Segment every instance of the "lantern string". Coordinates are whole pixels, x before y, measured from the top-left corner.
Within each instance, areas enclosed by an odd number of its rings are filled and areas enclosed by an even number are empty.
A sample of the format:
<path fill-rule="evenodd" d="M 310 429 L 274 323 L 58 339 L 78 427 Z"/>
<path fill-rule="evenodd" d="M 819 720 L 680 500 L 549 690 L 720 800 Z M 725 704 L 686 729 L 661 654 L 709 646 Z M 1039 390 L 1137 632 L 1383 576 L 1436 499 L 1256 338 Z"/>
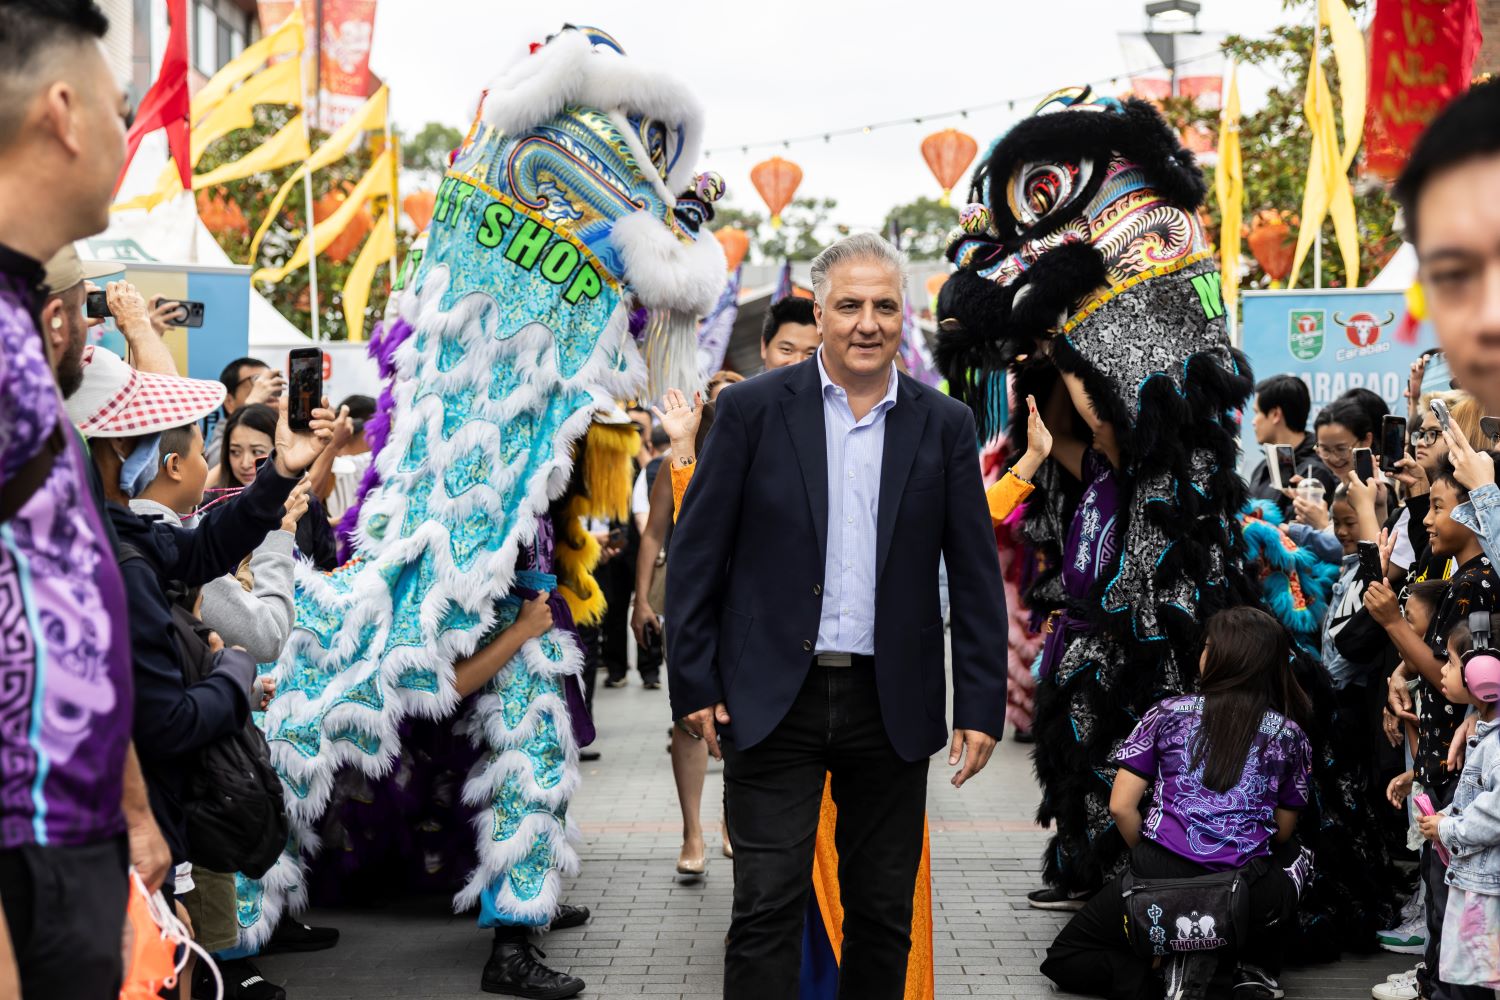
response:
<path fill-rule="evenodd" d="M 1007 98 L 945 111 L 915 115 L 842 128 L 820 129 L 805 134 L 782 138 L 757 141 L 728 143 L 703 150 L 705 156 L 736 151 L 746 153 L 753 149 L 777 147 L 788 148 L 793 144 L 815 141 L 829 142 L 834 137 L 868 134 L 875 130 L 904 126 L 918 125 L 951 118 L 966 118 L 973 113 L 997 109 L 1003 106 L 1012 111 L 1020 104 L 1034 103 L 1054 93 L 1056 89 L 1027 95 Z M 1106 84 L 1115 84 L 1121 79 L 1167 69 L 1164 63 L 1131 73 L 1119 73 L 1088 82 L 1088 86 L 1097 88 Z M 1223 53 L 1215 51 L 1181 60 L 1175 65 L 1178 71 L 1192 63 L 1212 59 L 1225 59 Z"/>

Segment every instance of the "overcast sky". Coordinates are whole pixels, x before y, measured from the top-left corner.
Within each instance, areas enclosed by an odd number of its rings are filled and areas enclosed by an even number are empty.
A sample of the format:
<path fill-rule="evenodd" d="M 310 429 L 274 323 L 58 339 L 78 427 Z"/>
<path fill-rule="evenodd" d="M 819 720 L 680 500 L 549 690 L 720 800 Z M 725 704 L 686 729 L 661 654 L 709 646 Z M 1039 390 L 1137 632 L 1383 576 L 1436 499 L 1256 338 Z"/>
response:
<path fill-rule="evenodd" d="M 764 211 L 749 179 L 749 167 L 774 154 L 796 161 L 805 171 L 799 195 L 837 198 L 833 221 L 860 228 L 877 226 L 892 205 L 940 192 L 919 153 L 922 137 L 950 125 L 971 133 L 983 148 L 1030 107 L 1025 100 L 1069 84 L 1105 79 L 1128 69 L 1118 33 L 1142 30 L 1144 4 L 1129 0 L 994 0 L 984 3 L 925 0 L 842 2 L 762 0 L 705 7 L 654 0 L 521 3 L 489 0 L 380 0 L 371 65 L 391 86 L 393 117 L 407 131 L 433 120 L 463 128 L 470 121 L 479 92 L 490 80 L 564 22 L 597 26 L 615 35 L 632 59 L 669 69 L 696 91 L 706 111 L 706 147 L 731 147 L 701 162 L 726 177 L 729 204 Z M 1201 29 L 1260 36 L 1285 19 L 1280 0 L 1202 0 Z M 1016 111 L 996 110 L 822 141 L 740 152 L 738 145 L 1007 100 L 1017 98 Z M 1247 105 L 1268 85 L 1267 77 L 1247 73 L 1240 78 Z"/>

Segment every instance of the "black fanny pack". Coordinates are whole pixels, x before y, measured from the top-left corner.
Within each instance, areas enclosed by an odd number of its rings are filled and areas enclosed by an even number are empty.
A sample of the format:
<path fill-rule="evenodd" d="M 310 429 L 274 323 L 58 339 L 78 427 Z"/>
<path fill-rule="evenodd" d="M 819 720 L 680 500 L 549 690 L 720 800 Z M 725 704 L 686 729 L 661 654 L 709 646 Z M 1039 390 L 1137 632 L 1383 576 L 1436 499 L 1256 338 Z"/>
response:
<path fill-rule="evenodd" d="M 1239 946 L 1248 928 L 1249 882 L 1264 872 L 1265 859 L 1258 859 L 1243 868 L 1182 878 L 1141 878 L 1127 868 L 1120 885 L 1126 913 L 1126 933 L 1134 953 L 1146 958 L 1182 953 L 1217 950 Z"/>

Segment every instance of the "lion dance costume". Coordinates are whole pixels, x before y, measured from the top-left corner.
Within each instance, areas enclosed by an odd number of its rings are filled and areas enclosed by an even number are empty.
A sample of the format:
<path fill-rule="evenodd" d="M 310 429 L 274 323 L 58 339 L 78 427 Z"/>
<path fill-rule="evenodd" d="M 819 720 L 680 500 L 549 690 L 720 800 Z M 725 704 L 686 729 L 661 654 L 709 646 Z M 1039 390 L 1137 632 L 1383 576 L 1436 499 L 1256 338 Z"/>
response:
<path fill-rule="evenodd" d="M 409 254 L 396 317 L 374 342 L 389 382 L 371 436 L 378 448 L 353 522 L 352 559 L 329 575 L 298 569 L 295 632 L 276 667 L 278 691 L 263 720 L 274 764 L 283 780 L 293 833 L 285 855 L 260 882 L 240 878 L 239 916 L 244 944 L 263 942 L 284 910 L 306 904 L 303 858 L 315 852 L 338 772 L 379 780 L 400 759 L 402 734 L 413 724 L 443 719 L 477 754 L 460 794 L 472 813 L 477 861 L 454 901 L 460 909 L 478 905 L 483 925 L 547 926 L 559 905 L 560 876 L 578 867 L 568 835 L 568 803 L 579 782 L 578 741 L 591 727 L 576 688 L 583 661 L 558 575 L 580 611 L 592 601 L 586 554 L 564 553 L 581 507 L 565 501 L 597 477 L 575 474 L 574 461 L 596 416 L 642 390 L 647 352 L 664 382 L 697 387 L 696 318 L 712 307 L 726 278 L 723 251 L 703 226 L 723 188 L 717 177 L 691 173 L 702 133 L 698 104 L 677 82 L 631 62 L 612 38 L 597 30 L 567 26 L 492 86 L 441 187 L 424 249 Z M 516 619 L 522 598 L 551 590 L 555 628 L 531 642 L 480 691 L 460 703 L 451 668 Z"/>
<path fill-rule="evenodd" d="M 1035 764 L 1044 791 L 1038 819 L 1055 827 L 1045 863 L 1045 880 L 1070 890 L 1096 889 L 1124 855 L 1108 810 L 1111 752 L 1153 700 L 1187 688 L 1202 622 L 1216 610 L 1247 600 L 1242 543 L 1234 521 L 1246 494 L 1236 472 L 1236 411 L 1253 387 L 1245 361 L 1229 344 L 1217 268 L 1195 212 L 1206 190 L 1201 171 L 1155 111 L 1144 102 L 1100 98 L 1085 89 L 1057 95 L 1000 139 L 975 175 L 974 198 L 948 251 L 958 269 L 941 292 L 938 358 L 954 394 L 975 409 L 984 438 L 997 434 L 1007 369 L 1014 369 L 1016 395 L 1046 398 L 1059 369 L 1077 375 L 1118 438 L 1123 472 L 1115 512 L 1118 542 L 1086 596 L 1067 594 L 1061 573 L 1077 493 L 1053 461 L 1042 466 L 1022 529 L 1045 565 L 1026 597 L 1035 610 L 1061 612 L 1060 654 L 1037 691 Z M 1008 430 L 1017 453 L 1025 449 L 1025 420 L 1017 419 Z"/>

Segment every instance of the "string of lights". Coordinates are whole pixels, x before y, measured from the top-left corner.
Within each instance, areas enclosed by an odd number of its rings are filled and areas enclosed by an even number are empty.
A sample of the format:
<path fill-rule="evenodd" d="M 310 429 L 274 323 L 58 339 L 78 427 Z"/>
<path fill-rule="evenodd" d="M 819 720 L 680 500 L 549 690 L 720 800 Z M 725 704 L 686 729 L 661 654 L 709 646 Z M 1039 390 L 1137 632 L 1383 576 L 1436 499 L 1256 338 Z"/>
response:
<path fill-rule="evenodd" d="M 997 109 L 1003 106 L 1013 112 L 1019 103 L 1023 108 L 1046 97 L 1055 91 L 1043 91 L 1037 93 L 993 101 L 961 108 L 870 123 L 866 125 L 828 129 L 780 139 L 727 144 L 705 149 L 703 155 L 709 159 L 713 154 L 739 152 L 747 155 L 751 150 L 780 147 L 789 148 L 794 144 L 819 141 L 829 142 L 836 137 L 868 134 L 874 131 L 894 127 L 904 127 L 955 118 L 968 118 L 970 114 Z M 1089 86 L 1097 88 L 1106 84 L 1113 88 L 1118 86 L 1121 79 L 1167 69 L 1166 64 L 1158 64 L 1131 74 L 1120 74 L 1088 82 Z M 1178 61 L 1177 70 L 1192 63 L 1212 59 L 1222 60 L 1224 56 L 1219 52 L 1210 52 Z"/>

